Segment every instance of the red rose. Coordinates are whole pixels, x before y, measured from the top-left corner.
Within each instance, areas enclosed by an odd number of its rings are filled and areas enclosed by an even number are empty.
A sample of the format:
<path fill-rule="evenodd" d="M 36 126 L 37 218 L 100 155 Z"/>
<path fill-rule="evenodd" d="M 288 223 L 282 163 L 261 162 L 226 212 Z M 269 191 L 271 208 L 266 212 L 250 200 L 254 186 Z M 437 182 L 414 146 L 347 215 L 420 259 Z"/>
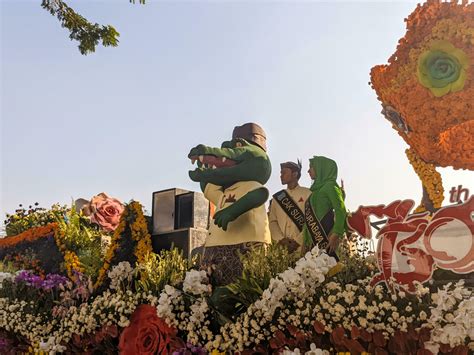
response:
<path fill-rule="evenodd" d="M 119 224 L 121 216 L 124 210 L 124 206 L 119 200 L 109 197 L 106 193 L 101 193 L 92 198 L 89 206 L 91 215 L 90 216 L 92 222 L 97 224 L 105 230 L 110 232 L 115 230 Z"/>
<path fill-rule="evenodd" d="M 130 320 L 130 325 L 124 329 L 120 337 L 119 346 L 120 355 L 169 354 L 168 346 L 173 340 L 177 333 L 176 329 L 172 328 L 163 320 L 156 315 L 156 308 L 150 305 L 142 304 L 137 307 Z"/>

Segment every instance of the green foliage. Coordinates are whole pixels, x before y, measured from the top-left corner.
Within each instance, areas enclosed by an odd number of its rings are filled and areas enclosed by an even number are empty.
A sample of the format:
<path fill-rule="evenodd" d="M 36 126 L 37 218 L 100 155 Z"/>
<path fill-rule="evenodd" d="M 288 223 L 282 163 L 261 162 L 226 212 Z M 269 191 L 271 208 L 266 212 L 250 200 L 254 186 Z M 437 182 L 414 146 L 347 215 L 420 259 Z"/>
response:
<path fill-rule="evenodd" d="M 260 298 L 264 290 L 268 288 L 271 279 L 291 267 L 294 267 L 300 256 L 297 252 L 290 254 L 286 248 L 277 244 L 273 244 L 265 248 L 256 248 L 241 257 L 243 268 L 242 276 L 233 283 L 223 287 L 218 287 L 213 293 L 210 299 L 210 305 L 220 312 L 224 316 L 221 323 L 225 322 L 227 318 L 235 317 L 245 311 L 249 306 Z"/>
<path fill-rule="evenodd" d="M 92 277 L 95 279 L 99 269 L 103 266 L 103 260 L 100 248 L 100 239 L 98 243 L 92 243 L 90 247 L 80 250 L 76 253 L 81 263 L 84 268 L 84 274 Z"/>
<path fill-rule="evenodd" d="M 95 226 L 91 225 L 87 219 L 72 206 L 72 207 L 66 215 L 64 219 L 63 215 L 57 219 L 58 226 L 63 236 L 63 241 L 68 249 L 71 249 L 77 251 L 84 247 L 86 247 L 98 239 L 100 240 L 101 233 Z"/>
<path fill-rule="evenodd" d="M 289 253 L 286 248 L 277 244 L 273 244 L 266 249 L 258 248 L 242 256 L 243 270 L 243 275 L 233 283 L 223 287 L 216 288 L 210 298 L 210 305 L 224 316 L 218 318 L 221 325 L 229 318 L 233 318 L 244 312 L 251 304 L 260 299 L 264 290 L 268 288 L 271 278 L 295 265 L 297 260 L 302 256 L 297 253 Z M 343 285 L 373 275 L 376 270 L 375 258 L 370 253 L 368 244 L 362 241 L 351 243 L 344 239 L 341 243 L 338 252 L 342 269 L 327 280 L 338 282 Z"/>
<path fill-rule="evenodd" d="M 216 310 L 215 314 L 216 318 L 220 325 L 223 325 L 231 319 L 236 317 L 247 310 L 247 308 L 261 296 L 264 290 L 261 287 L 257 279 L 250 277 L 247 272 L 243 272 L 243 275 L 235 282 L 226 286 L 217 287 L 213 292 L 209 300 L 210 307 Z"/>
<path fill-rule="evenodd" d="M 93 24 L 72 9 L 63 0 L 42 0 L 41 6 L 54 16 L 57 17 L 61 24 L 61 26 L 68 29 L 70 33 L 69 38 L 79 42 L 79 51 L 84 55 L 95 52 L 95 48 L 100 41 L 104 47 L 110 46 L 115 47 L 118 45 L 118 41 L 119 33 L 111 25 L 103 26 L 96 23 Z"/>
<path fill-rule="evenodd" d="M 4 222 L 6 235 L 9 236 L 13 236 L 21 233 L 31 228 L 36 227 L 44 226 L 52 222 L 55 222 L 57 218 L 62 216 L 67 210 L 66 206 L 61 206 L 58 204 L 53 204 L 49 210 L 38 206 L 37 202 L 32 206 L 30 205 L 28 209 L 23 208 L 22 203 L 13 215 L 7 214 Z"/>
<path fill-rule="evenodd" d="M 117 46 L 119 41 L 118 38 L 120 35 L 113 26 L 109 25 L 105 26 L 95 23 L 94 25 L 81 15 L 77 13 L 62 0 L 42 0 L 41 6 L 59 20 L 63 28 L 67 28 L 71 34 L 69 36 L 71 40 L 79 41 L 79 51 L 84 55 L 95 52 L 96 46 L 101 42 L 104 47 L 110 46 L 115 47 Z M 145 0 L 138 0 L 138 4 L 145 4 Z M 135 4 L 137 0 L 129 0 L 129 2 Z"/>
<path fill-rule="evenodd" d="M 368 277 L 373 276 L 377 269 L 375 254 L 369 250 L 369 241 L 363 240 L 354 240 L 350 243 L 347 239 L 343 239 L 338 250 L 338 254 L 342 268 L 338 273 L 333 276 L 333 280 L 342 284 L 354 283 L 358 280 L 364 279 Z"/>
<path fill-rule="evenodd" d="M 138 266 L 137 271 L 137 281 L 135 286 L 137 290 L 141 290 L 155 294 L 159 294 L 166 284 L 176 286 L 184 280 L 185 274 L 192 266 L 194 264 L 195 260 L 188 261 L 178 249 L 174 248 L 171 250 L 161 250 L 160 254 L 151 253 L 147 255 L 146 261 Z"/>
<path fill-rule="evenodd" d="M 265 290 L 269 285 L 271 278 L 295 265 L 297 260 L 302 256 L 297 253 L 289 253 L 285 247 L 277 244 L 272 244 L 265 248 L 256 248 L 242 256 L 243 274 L 247 274 L 246 279 L 255 279 L 261 290 Z"/>
<path fill-rule="evenodd" d="M 103 263 L 103 255 L 104 253 L 101 248 L 102 232 L 95 226 L 90 223 L 87 218 L 84 217 L 72 207 L 66 217 L 67 218 L 62 217 L 57 219 L 58 226 L 62 236 L 63 236 L 62 240 L 68 250 L 75 251 L 85 270 L 85 274 L 94 278 Z"/>

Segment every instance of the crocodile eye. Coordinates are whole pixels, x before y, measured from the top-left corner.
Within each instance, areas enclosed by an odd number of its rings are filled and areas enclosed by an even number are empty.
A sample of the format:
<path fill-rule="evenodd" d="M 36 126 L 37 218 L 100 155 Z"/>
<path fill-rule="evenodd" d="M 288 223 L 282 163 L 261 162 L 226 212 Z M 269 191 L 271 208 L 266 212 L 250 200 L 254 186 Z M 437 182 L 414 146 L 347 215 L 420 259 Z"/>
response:
<path fill-rule="evenodd" d="M 240 142 L 236 142 L 235 145 L 235 147 L 241 147 L 244 145 Z"/>

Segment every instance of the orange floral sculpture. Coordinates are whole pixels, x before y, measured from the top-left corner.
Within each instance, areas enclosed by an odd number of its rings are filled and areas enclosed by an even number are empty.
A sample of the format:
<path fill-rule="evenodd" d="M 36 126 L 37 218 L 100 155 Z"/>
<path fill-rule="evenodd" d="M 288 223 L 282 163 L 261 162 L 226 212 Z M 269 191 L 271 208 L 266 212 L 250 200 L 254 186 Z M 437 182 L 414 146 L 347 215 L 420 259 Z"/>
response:
<path fill-rule="evenodd" d="M 382 112 L 410 147 L 407 153 L 411 162 L 417 162 L 415 168 L 423 183 L 424 191 L 428 196 L 433 207 L 439 208 L 443 199 L 443 191 L 439 173 L 431 167 L 444 167 L 451 166 L 457 169 L 474 169 L 474 3 L 452 1 L 444 2 L 430 0 L 423 4 L 419 5 L 407 19 L 407 31 L 404 37 L 400 39 L 396 51 L 388 60 L 389 64 L 375 66 L 371 71 L 371 82 L 383 107 Z"/>

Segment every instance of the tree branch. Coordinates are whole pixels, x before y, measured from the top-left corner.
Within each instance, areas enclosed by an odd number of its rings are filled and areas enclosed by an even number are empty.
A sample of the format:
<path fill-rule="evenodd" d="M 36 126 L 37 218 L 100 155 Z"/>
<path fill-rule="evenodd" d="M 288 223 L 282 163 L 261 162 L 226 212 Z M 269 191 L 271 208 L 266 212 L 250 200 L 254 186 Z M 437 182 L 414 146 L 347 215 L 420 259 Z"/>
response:
<path fill-rule="evenodd" d="M 121 35 L 111 25 L 103 26 L 96 23 L 93 24 L 72 9 L 62 0 L 42 0 L 42 7 L 56 17 L 57 17 L 61 24 L 61 26 L 68 29 L 70 33 L 69 38 L 79 42 L 79 51 L 84 55 L 95 52 L 96 46 L 101 42 L 104 47 L 110 46 L 115 47 L 117 46 L 119 41 L 118 38 Z M 140 3 L 144 4 L 145 0 L 139 0 Z M 135 3 L 135 0 L 131 0 L 129 1 Z"/>

